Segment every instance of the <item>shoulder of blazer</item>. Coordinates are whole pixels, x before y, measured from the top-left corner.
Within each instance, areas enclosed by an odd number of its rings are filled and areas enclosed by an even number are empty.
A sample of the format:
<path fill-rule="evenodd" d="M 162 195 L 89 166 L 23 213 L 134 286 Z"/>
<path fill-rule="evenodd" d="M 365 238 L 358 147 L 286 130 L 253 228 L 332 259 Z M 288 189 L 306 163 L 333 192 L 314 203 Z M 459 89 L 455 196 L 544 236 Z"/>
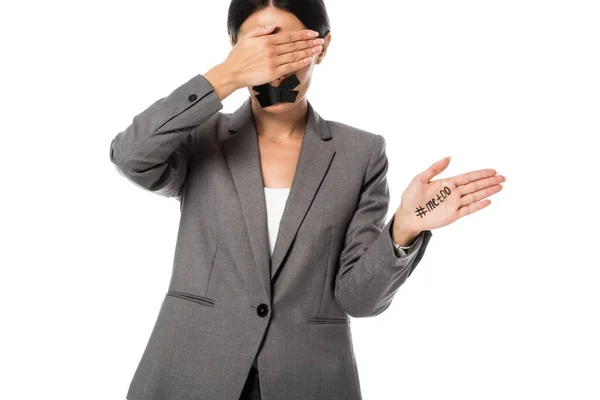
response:
<path fill-rule="evenodd" d="M 364 160 L 365 167 L 371 157 L 377 137 L 382 135 L 362 129 L 337 121 L 326 120 L 335 142 L 336 150 L 342 152 L 347 155 L 347 158 Z"/>
<path fill-rule="evenodd" d="M 220 142 L 228 137 L 228 135 L 220 135 L 219 133 L 221 130 L 221 126 L 227 126 L 231 113 L 221 112 L 223 111 L 219 111 L 214 115 L 212 116 L 206 121 L 201 125 L 195 128 L 192 133 L 195 137 L 195 149 L 197 149 L 198 143 L 204 141 L 208 139 L 213 140 Z"/>
<path fill-rule="evenodd" d="M 343 140 L 350 141 L 355 145 L 358 144 L 362 144 L 371 147 L 375 138 L 380 135 L 372 132 L 353 126 L 337 121 L 330 120 L 326 120 L 327 123 L 331 131 L 333 136 Z"/>

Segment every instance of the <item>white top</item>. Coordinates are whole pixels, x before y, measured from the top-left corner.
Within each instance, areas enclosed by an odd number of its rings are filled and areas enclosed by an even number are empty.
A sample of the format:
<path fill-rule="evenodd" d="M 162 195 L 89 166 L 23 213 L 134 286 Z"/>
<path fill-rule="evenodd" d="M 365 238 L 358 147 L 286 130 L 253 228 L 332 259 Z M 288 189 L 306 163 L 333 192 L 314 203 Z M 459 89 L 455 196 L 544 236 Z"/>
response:
<path fill-rule="evenodd" d="M 282 217 L 287 199 L 291 188 L 270 188 L 264 187 L 267 212 L 268 230 L 270 253 L 272 255 L 277 237 L 280 221 Z"/>

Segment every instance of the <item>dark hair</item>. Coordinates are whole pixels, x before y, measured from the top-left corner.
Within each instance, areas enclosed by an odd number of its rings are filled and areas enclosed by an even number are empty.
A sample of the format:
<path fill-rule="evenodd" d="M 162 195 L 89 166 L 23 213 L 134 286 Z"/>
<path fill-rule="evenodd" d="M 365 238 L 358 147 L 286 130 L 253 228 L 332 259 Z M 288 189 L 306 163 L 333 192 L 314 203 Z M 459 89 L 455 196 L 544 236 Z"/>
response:
<path fill-rule="evenodd" d="M 287 11 L 295 15 L 308 29 L 318 31 L 320 38 L 324 37 L 330 30 L 330 24 L 325 5 L 323 0 L 232 0 L 229 7 L 227 25 L 228 32 L 233 38 L 233 45 L 237 43 L 239 30 L 244 21 L 255 12 L 272 5 L 277 8 Z"/>

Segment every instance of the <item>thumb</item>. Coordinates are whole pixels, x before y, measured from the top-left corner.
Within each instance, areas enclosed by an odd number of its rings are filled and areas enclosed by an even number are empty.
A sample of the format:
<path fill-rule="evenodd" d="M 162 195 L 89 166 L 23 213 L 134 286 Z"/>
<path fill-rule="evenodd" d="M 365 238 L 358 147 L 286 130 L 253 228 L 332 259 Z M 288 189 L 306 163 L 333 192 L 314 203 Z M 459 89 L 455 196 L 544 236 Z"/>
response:
<path fill-rule="evenodd" d="M 446 157 L 431 165 L 431 166 L 421 173 L 417 175 L 417 179 L 422 182 L 427 183 L 435 176 L 439 174 L 445 170 L 448 166 L 451 159 L 451 157 Z"/>
<path fill-rule="evenodd" d="M 274 25 L 268 25 L 266 26 L 260 26 L 249 31 L 244 37 L 255 37 L 265 35 L 271 33 L 277 27 Z"/>

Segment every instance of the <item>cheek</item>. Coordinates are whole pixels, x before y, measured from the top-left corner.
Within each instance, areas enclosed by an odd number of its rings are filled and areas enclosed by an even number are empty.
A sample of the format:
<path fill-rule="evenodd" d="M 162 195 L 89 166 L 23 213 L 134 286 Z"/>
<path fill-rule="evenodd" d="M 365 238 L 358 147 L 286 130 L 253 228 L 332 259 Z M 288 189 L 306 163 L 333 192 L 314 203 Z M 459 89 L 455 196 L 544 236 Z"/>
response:
<path fill-rule="evenodd" d="M 311 72 L 310 70 L 301 76 L 302 75 L 298 74 L 298 79 L 299 79 L 301 83 L 299 86 L 300 90 L 304 91 L 307 90 L 310 85 L 311 81 Z"/>
<path fill-rule="evenodd" d="M 300 83 L 299 88 L 304 89 L 310 84 L 314 62 L 310 64 L 295 71 L 296 74 Z"/>
<path fill-rule="evenodd" d="M 315 62 L 314 57 L 312 62 L 307 65 L 297 70 L 296 69 L 296 74 L 301 82 L 302 82 L 310 78 Z"/>

